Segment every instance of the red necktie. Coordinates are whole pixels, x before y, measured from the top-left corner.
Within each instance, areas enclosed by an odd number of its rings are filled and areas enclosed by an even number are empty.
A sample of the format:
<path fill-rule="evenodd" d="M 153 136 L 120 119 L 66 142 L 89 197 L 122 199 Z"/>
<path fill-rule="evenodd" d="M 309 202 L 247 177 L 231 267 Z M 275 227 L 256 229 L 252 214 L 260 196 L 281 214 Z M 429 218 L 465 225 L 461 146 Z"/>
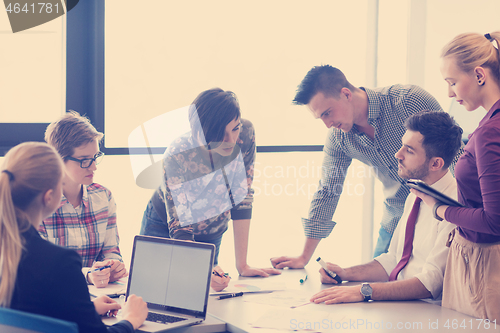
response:
<path fill-rule="evenodd" d="M 389 277 L 389 281 L 395 281 L 400 271 L 405 267 L 408 262 L 412 252 L 414 234 L 415 226 L 420 206 L 421 199 L 418 196 L 415 201 L 411 211 L 409 215 L 406 227 L 404 247 L 402 257 L 398 264 L 396 266 L 391 273 Z"/>

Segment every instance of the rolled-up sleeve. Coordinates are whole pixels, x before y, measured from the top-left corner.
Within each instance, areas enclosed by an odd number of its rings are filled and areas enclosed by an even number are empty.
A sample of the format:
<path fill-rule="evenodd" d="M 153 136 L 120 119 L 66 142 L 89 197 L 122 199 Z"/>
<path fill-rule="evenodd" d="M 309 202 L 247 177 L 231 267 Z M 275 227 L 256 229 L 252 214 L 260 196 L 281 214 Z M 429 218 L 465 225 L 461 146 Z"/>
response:
<path fill-rule="evenodd" d="M 324 158 L 322 168 L 322 176 L 318 188 L 313 197 L 309 210 L 308 217 L 301 219 L 306 237 L 318 239 L 328 237 L 336 224 L 332 219 L 340 197 L 348 168 L 352 162 L 352 158 L 346 155 L 339 147 L 335 145 L 331 137 L 334 134 L 330 132 L 327 138 L 324 148 Z"/>

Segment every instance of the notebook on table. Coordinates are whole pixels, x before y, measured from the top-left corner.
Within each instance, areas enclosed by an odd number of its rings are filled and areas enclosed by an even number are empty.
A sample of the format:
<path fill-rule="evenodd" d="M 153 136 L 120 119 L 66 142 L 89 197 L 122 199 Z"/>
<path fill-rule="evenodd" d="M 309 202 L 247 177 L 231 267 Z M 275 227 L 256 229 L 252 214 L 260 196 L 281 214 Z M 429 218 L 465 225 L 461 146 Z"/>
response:
<path fill-rule="evenodd" d="M 148 318 L 138 331 L 143 332 L 161 332 L 180 327 L 198 324 L 204 321 L 206 317 L 208 298 L 215 246 L 211 244 L 146 236 L 135 236 L 133 248 L 126 296 L 134 294 L 141 297 L 147 302 L 149 311 Z M 119 316 L 115 318 L 108 318 L 103 320 L 105 324 L 110 325 L 122 319 Z"/>

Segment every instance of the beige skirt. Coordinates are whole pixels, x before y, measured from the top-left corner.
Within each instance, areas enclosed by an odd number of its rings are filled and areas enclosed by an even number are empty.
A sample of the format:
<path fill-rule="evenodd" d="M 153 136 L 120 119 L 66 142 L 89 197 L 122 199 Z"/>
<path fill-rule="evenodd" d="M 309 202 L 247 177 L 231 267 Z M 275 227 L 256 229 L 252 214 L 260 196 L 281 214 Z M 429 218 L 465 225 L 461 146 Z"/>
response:
<path fill-rule="evenodd" d="M 448 242 L 450 249 L 447 259 L 447 263 L 444 277 L 442 306 L 472 316 L 485 319 L 500 321 L 500 242 L 491 244 L 470 242 L 459 235 L 458 229 L 454 229 L 450 234 Z"/>

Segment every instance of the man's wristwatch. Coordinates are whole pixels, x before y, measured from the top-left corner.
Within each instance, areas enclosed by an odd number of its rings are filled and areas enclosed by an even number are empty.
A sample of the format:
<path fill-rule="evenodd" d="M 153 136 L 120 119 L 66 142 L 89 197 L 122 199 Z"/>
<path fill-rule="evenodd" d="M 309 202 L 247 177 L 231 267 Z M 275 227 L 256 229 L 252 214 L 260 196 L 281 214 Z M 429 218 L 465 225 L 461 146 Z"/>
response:
<path fill-rule="evenodd" d="M 439 202 L 437 202 L 433 207 L 433 214 L 434 218 L 438 220 L 439 221 L 443 221 L 443 217 L 442 219 L 441 217 L 437 215 L 437 210 L 439 207 L 444 205 L 443 203 Z"/>
<path fill-rule="evenodd" d="M 369 283 L 363 283 L 361 287 L 360 294 L 364 297 L 364 301 L 367 302 L 371 300 L 372 294 L 372 288 Z"/>

